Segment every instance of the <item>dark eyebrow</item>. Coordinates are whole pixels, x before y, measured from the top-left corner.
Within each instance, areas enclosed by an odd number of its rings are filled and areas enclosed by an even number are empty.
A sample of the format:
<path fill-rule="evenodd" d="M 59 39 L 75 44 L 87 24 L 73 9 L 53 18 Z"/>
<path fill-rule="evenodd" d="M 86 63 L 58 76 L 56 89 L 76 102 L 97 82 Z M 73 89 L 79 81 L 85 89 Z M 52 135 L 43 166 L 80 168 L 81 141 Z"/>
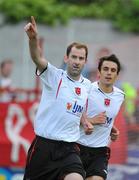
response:
<path fill-rule="evenodd" d="M 105 67 L 101 67 L 104 68 L 110 68 L 107 66 L 103 66 Z"/>
<path fill-rule="evenodd" d="M 117 68 L 114 67 L 110 68 L 107 66 L 102 67 L 104 68 L 115 69 Z"/>

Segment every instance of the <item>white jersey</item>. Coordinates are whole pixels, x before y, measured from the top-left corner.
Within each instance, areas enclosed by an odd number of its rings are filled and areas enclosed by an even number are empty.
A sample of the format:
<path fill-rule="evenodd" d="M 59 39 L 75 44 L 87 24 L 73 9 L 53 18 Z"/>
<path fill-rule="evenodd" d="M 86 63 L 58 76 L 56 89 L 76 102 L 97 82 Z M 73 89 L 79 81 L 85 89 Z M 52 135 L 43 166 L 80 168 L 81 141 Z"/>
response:
<path fill-rule="evenodd" d="M 92 85 L 90 93 L 88 100 L 88 108 L 87 113 L 88 117 L 93 117 L 97 115 L 102 112 L 106 111 L 106 116 L 107 116 L 105 124 L 98 125 L 94 125 L 94 129 L 91 135 L 86 135 L 84 132 L 83 128 L 81 128 L 80 135 L 79 143 L 85 146 L 92 147 L 101 147 L 108 146 L 109 142 L 110 134 L 112 126 L 113 126 L 114 120 L 120 109 L 122 102 L 123 104 L 124 98 L 124 92 L 121 90 L 115 87 L 113 87 L 113 92 L 111 93 L 105 93 L 99 88 L 98 83 L 99 82 L 93 82 Z"/>
<path fill-rule="evenodd" d="M 86 106 L 86 103 L 88 96 L 89 91 L 91 86 L 91 82 L 87 79 L 83 78 L 83 76 L 80 77 L 79 81 L 76 81 L 69 78 L 66 71 L 61 70 L 63 69 L 58 69 L 49 63 L 47 69 L 40 75 L 41 81 L 42 79 L 43 85 L 42 94 L 40 104 L 38 109 L 36 118 L 34 124 L 35 133 L 40 136 L 50 139 L 67 141 L 68 142 L 74 142 L 78 140 L 80 135 L 80 119 L 83 112 Z"/>

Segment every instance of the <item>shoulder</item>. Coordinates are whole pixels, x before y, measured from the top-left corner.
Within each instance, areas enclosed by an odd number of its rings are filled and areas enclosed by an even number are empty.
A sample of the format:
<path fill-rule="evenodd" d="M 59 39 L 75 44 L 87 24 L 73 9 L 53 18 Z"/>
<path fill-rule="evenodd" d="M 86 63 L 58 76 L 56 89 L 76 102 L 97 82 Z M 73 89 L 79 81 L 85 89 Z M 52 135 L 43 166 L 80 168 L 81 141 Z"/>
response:
<path fill-rule="evenodd" d="M 114 89 L 115 94 L 121 96 L 125 97 L 125 95 L 124 91 L 120 89 L 115 86 L 113 87 Z"/>
<path fill-rule="evenodd" d="M 85 88 L 87 91 L 87 93 L 89 93 L 91 88 L 91 81 L 89 79 L 82 77 L 82 84 Z"/>
<path fill-rule="evenodd" d="M 90 94 L 89 92 L 90 96 L 92 94 L 93 95 L 97 93 L 98 93 L 98 83 L 97 82 L 93 82 L 92 84 L 91 82 L 90 89 Z"/>
<path fill-rule="evenodd" d="M 65 74 L 65 71 L 62 69 L 60 69 L 49 63 L 48 62 L 48 66 L 46 70 L 46 74 L 50 76 L 51 77 L 57 77 L 55 78 L 60 77 L 61 77 L 61 75 Z"/>
<path fill-rule="evenodd" d="M 91 84 L 91 90 L 93 91 L 94 90 L 98 90 L 99 86 L 98 88 L 98 82 L 96 81 L 92 83 Z"/>
<path fill-rule="evenodd" d="M 61 72 L 61 73 L 65 71 L 62 69 L 60 69 L 48 62 L 47 70 L 51 70 L 59 72 Z"/>
<path fill-rule="evenodd" d="M 113 87 L 115 92 L 118 93 L 125 95 L 123 94 L 125 94 L 124 91 L 120 89 L 115 86 Z"/>
<path fill-rule="evenodd" d="M 83 77 L 83 84 L 91 86 L 91 81 L 88 79 Z"/>
<path fill-rule="evenodd" d="M 83 77 L 83 82 L 82 80 L 83 85 L 89 88 L 90 90 L 91 86 L 91 81 L 88 79 Z"/>

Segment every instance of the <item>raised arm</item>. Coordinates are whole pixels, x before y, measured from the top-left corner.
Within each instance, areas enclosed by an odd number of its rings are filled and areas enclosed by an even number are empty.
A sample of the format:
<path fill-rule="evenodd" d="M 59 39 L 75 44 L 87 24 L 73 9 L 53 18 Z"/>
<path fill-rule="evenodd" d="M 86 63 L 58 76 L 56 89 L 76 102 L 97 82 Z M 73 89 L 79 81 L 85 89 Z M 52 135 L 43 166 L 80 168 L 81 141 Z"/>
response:
<path fill-rule="evenodd" d="M 28 36 L 29 40 L 29 42 L 30 54 L 33 61 L 36 65 L 39 70 L 40 71 L 44 70 L 47 66 L 48 62 L 45 58 L 41 56 L 41 51 L 39 46 L 39 42 L 38 35 L 37 26 L 35 20 L 33 16 L 31 16 L 31 22 L 28 23 L 24 28 Z"/>

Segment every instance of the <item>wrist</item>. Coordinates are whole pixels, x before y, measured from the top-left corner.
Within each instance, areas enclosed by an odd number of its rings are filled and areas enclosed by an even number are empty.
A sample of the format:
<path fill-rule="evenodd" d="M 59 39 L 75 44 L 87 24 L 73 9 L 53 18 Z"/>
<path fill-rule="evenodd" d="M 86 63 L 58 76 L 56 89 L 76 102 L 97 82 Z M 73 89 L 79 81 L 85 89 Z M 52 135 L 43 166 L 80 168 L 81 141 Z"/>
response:
<path fill-rule="evenodd" d="M 90 118 L 89 121 L 93 126 L 95 123 L 95 122 L 94 118 Z"/>
<path fill-rule="evenodd" d="M 38 35 L 37 34 L 31 37 L 29 37 L 29 41 L 38 41 L 39 39 Z"/>

